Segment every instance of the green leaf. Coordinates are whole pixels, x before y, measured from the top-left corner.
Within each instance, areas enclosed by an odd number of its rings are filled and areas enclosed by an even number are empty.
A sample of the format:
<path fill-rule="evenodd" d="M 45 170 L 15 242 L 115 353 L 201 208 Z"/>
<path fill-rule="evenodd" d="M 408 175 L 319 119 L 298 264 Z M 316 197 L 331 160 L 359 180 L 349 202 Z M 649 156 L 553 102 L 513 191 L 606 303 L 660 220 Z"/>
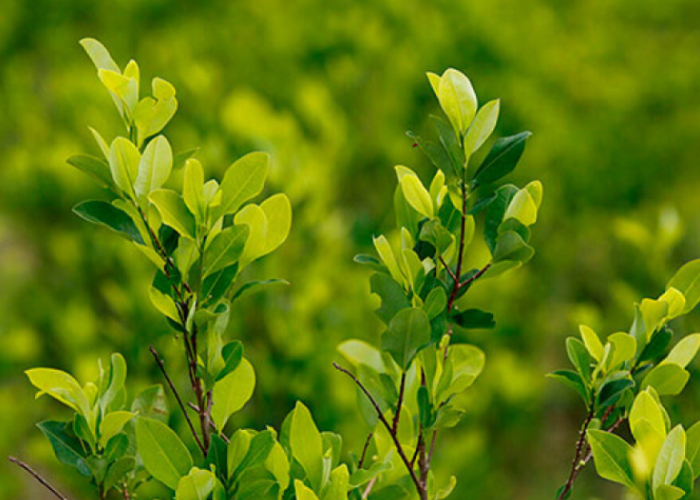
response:
<path fill-rule="evenodd" d="M 141 155 L 137 147 L 127 139 L 120 137 L 116 137 L 112 143 L 110 148 L 109 161 L 110 168 L 114 182 L 117 186 L 128 195 L 133 198 L 135 194 L 133 185 L 138 173 L 139 165 L 141 159 Z"/>
<path fill-rule="evenodd" d="M 680 472 L 683 465 L 683 461 L 685 457 L 686 439 L 686 433 L 680 425 L 674 428 L 667 436 L 657 457 L 653 472 L 652 483 L 654 491 L 662 485 L 671 485 Z"/>
<path fill-rule="evenodd" d="M 123 392 L 127 375 L 127 366 L 124 357 L 118 353 L 113 353 L 110 359 L 110 365 L 109 376 L 106 387 L 102 388 L 102 394 L 99 403 L 104 415 L 107 412 L 112 404 L 119 401 L 119 395 Z"/>
<path fill-rule="evenodd" d="M 227 170 L 222 181 L 220 189 L 222 194 L 220 207 L 218 213 L 222 215 L 236 212 L 243 203 L 256 196 L 262 191 L 266 178 L 269 166 L 269 154 L 260 152 L 254 152 L 246 155 L 234 162 Z"/>
<path fill-rule="evenodd" d="M 493 258 L 494 262 L 504 261 L 508 260 L 513 261 L 527 262 L 534 254 L 534 249 L 524 241 L 520 234 L 514 231 L 506 231 L 498 236 L 493 254 Z"/>
<path fill-rule="evenodd" d="M 87 464 L 86 460 L 84 447 L 72 431 L 70 423 L 54 421 L 45 421 L 36 425 L 51 443 L 55 456 L 60 462 L 75 468 L 84 476 L 90 477 L 92 474 Z"/>
<path fill-rule="evenodd" d="M 201 163 L 195 159 L 188 159 L 185 164 L 185 170 L 183 188 L 183 197 L 186 205 L 191 213 L 195 215 L 195 219 L 200 223 L 205 220 L 207 209 L 207 203 L 204 197 L 204 175 Z"/>
<path fill-rule="evenodd" d="M 467 157 L 471 156 L 474 152 L 478 150 L 494 131 L 498 118 L 500 107 L 500 100 L 496 99 L 488 102 L 479 110 L 466 135 L 464 141 L 464 152 Z"/>
<path fill-rule="evenodd" d="M 589 353 L 596 361 L 600 362 L 603 358 L 604 348 L 597 334 L 589 327 L 585 325 L 580 325 L 579 329 L 585 346 Z"/>
<path fill-rule="evenodd" d="M 79 42 L 95 65 L 97 69 L 108 69 L 116 72 L 120 72 L 119 68 L 112 58 L 107 49 L 98 41 L 92 38 L 84 38 Z"/>
<path fill-rule="evenodd" d="M 530 226 L 536 223 L 538 208 L 536 203 L 529 191 L 526 189 L 520 189 L 515 195 L 511 201 L 504 215 L 504 220 L 514 219 L 520 222 L 525 226 Z"/>
<path fill-rule="evenodd" d="M 561 370 L 545 375 L 549 378 L 560 381 L 578 393 L 582 398 L 587 407 L 590 403 L 590 396 L 585 383 L 580 374 L 576 372 L 568 370 Z"/>
<path fill-rule="evenodd" d="M 113 462 L 109 467 L 108 466 L 103 485 L 105 492 L 116 486 L 119 481 L 125 478 L 125 476 L 136 468 L 136 460 L 132 457 L 123 457 Z"/>
<path fill-rule="evenodd" d="M 626 378 L 619 378 L 615 379 L 609 380 L 602 384 L 597 396 L 599 403 L 598 403 L 600 407 L 607 407 L 617 402 L 620 398 L 625 390 L 635 385 L 634 379 Z"/>
<path fill-rule="evenodd" d="M 647 374 L 642 383 L 642 389 L 650 386 L 654 388 L 659 395 L 676 395 L 680 393 L 688 382 L 690 376 L 689 372 L 684 369 L 680 366 L 674 363 L 666 363 L 657 366 Z"/>
<path fill-rule="evenodd" d="M 73 212 L 84 220 L 103 226 L 130 240 L 142 245 L 144 242 L 140 233 L 134 222 L 129 215 L 113 205 L 104 201 L 92 200 L 88 200 L 78 204 L 73 208 Z"/>
<path fill-rule="evenodd" d="M 444 72 L 440 78 L 436 94 L 443 110 L 450 121 L 454 129 L 456 134 L 464 134 L 471 123 L 476 112 L 477 106 L 477 98 L 471 83 L 468 77 L 456 69 L 450 68 Z"/>
<path fill-rule="evenodd" d="M 636 339 L 627 333 L 620 332 L 611 335 L 606 339 L 614 346 L 613 359 L 611 366 L 614 367 L 631 359 L 635 354 L 637 350 Z"/>
<path fill-rule="evenodd" d="M 193 465 L 193 460 L 188 450 L 175 432 L 162 422 L 149 418 L 139 417 L 136 422 L 136 438 L 138 450 L 144 465 L 147 470 L 153 477 L 173 490 L 177 489 L 180 479 L 188 474 Z"/>
<path fill-rule="evenodd" d="M 280 490 L 286 490 L 289 485 L 290 479 L 290 465 L 286 454 L 279 442 L 274 441 L 272 449 L 265 460 L 264 467 L 271 472 L 272 472 L 280 486 Z"/>
<path fill-rule="evenodd" d="M 691 311 L 700 301 L 700 258 L 689 262 L 682 266 L 667 284 L 666 289 L 675 288 L 685 296 L 685 304 L 682 313 L 685 314 Z"/>
<path fill-rule="evenodd" d="M 264 201 L 260 206 L 249 204 L 236 214 L 234 221 L 236 225 L 244 224 L 249 227 L 250 233 L 240 260 L 240 268 L 244 267 L 249 263 L 272 252 L 285 241 L 291 228 L 292 212 L 290 201 L 285 194 L 276 194 Z"/>
<path fill-rule="evenodd" d="M 502 222 L 507 208 L 518 191 L 516 186 L 509 184 L 499 187 L 496 192 L 495 197 L 487 207 L 484 222 L 484 238 L 487 245 L 492 254 L 494 253 L 499 233 L 498 229 Z"/>
<path fill-rule="evenodd" d="M 134 400 L 131 407 L 131 411 L 137 413 L 142 417 L 146 417 L 157 420 L 163 423 L 167 423 L 170 413 L 164 389 L 160 384 L 144 389 Z"/>
<path fill-rule="evenodd" d="M 622 484 L 632 489 L 635 488 L 631 464 L 629 458 L 632 452 L 631 446 L 618 436 L 614 434 L 599 430 L 589 430 L 587 434 L 588 440 L 592 450 L 597 472 L 602 478 Z"/>
<path fill-rule="evenodd" d="M 319 500 L 317 496 L 312 489 L 308 488 L 304 483 L 297 479 L 295 479 L 294 483 L 296 499 L 299 500 Z"/>
<path fill-rule="evenodd" d="M 46 394 L 75 410 L 90 420 L 91 408 L 86 395 L 79 383 L 69 374 L 60 370 L 45 368 L 34 368 L 25 372 L 31 383 L 40 391 L 36 397 Z"/>
<path fill-rule="evenodd" d="M 350 477 L 349 482 L 349 486 L 353 488 L 358 488 L 369 482 L 376 477 L 377 477 L 382 473 L 393 469 L 393 464 L 389 462 L 378 461 L 373 463 L 369 469 L 360 469 L 355 471 Z"/>
<path fill-rule="evenodd" d="M 107 414 L 100 423 L 100 438 L 99 442 L 103 446 L 113 437 L 123 430 L 125 425 L 137 415 L 135 413 L 124 411 L 115 411 Z"/>
<path fill-rule="evenodd" d="M 70 157 L 67 161 L 69 164 L 86 173 L 92 177 L 101 187 L 105 188 L 114 189 L 114 184 L 109 165 L 106 161 L 100 159 L 89 155 L 76 155 Z"/>
<path fill-rule="evenodd" d="M 215 379 L 217 382 L 230 373 L 237 369 L 243 358 L 243 344 L 239 341 L 232 341 L 224 346 L 222 350 L 222 356 L 224 364 L 224 368 L 219 372 Z"/>
<path fill-rule="evenodd" d="M 388 325 L 394 316 L 400 311 L 411 306 L 401 285 L 387 275 L 378 273 L 371 276 L 370 281 L 370 288 L 371 292 L 377 294 L 381 300 L 381 305 L 375 312 L 384 323 Z"/>
<path fill-rule="evenodd" d="M 447 305 L 447 296 L 444 288 L 439 286 L 432 289 L 424 301 L 423 308 L 427 315 L 429 320 L 431 321 L 444 311 Z"/>
<path fill-rule="evenodd" d="M 207 277 L 231 265 L 240 259 L 249 236 L 250 232 L 248 226 L 233 225 L 227 228 L 222 231 L 215 236 L 207 247 L 204 253 L 204 260 L 205 270 L 202 276 Z"/>
<path fill-rule="evenodd" d="M 246 469 L 253 468 L 262 464 L 266 461 L 276 443 L 275 436 L 271 430 L 265 430 L 252 437 L 247 448 L 247 451 L 234 473 L 235 476 L 241 473 Z"/>
<path fill-rule="evenodd" d="M 661 364 L 670 363 L 674 363 L 684 368 L 690 363 L 697 353 L 700 348 L 700 333 L 696 333 L 687 336 L 677 343 Z"/>
<path fill-rule="evenodd" d="M 492 329 L 496 325 L 493 314 L 479 309 L 470 309 L 463 311 L 458 311 L 451 316 L 451 320 L 461 327 L 467 329 Z"/>
<path fill-rule="evenodd" d="M 308 409 L 301 402 L 297 402 L 293 414 L 291 422 L 290 439 L 290 444 L 293 456 L 303 468 L 313 488 L 319 491 L 322 485 L 323 465 L 323 444 L 321 435 L 318 430 Z"/>
<path fill-rule="evenodd" d="M 173 157 L 170 144 L 165 136 L 161 135 L 149 142 L 140 160 L 138 167 L 138 173 L 134 184 L 135 192 L 140 205 L 143 207 L 147 207 L 147 198 L 150 193 L 156 189 L 160 188 L 169 178 L 172 168 Z"/>
<path fill-rule="evenodd" d="M 698 422 L 689 428 L 686 434 L 687 441 L 686 442 L 686 458 L 690 463 L 693 473 L 693 477 L 696 478 L 700 475 L 700 422 Z"/>
<path fill-rule="evenodd" d="M 336 349 L 350 362 L 356 366 L 363 364 L 371 368 L 379 373 L 385 372 L 385 365 L 382 357 L 382 353 L 375 347 L 361 340 L 353 339 L 342 342 Z"/>
<path fill-rule="evenodd" d="M 416 210 L 424 216 L 428 218 L 433 218 L 434 212 L 433 202 L 429 192 L 424 186 L 416 175 L 404 175 L 400 181 L 400 184 L 406 201 Z"/>
<path fill-rule="evenodd" d="M 576 338 L 571 337 L 566 339 L 566 348 L 567 354 L 571 362 L 586 383 L 591 382 L 591 367 L 592 359 L 584 344 Z"/>
<path fill-rule="evenodd" d="M 238 429 L 231 437 L 227 452 L 228 477 L 232 479 L 236 470 L 247 454 L 250 446 L 250 443 L 256 432 L 250 430 Z"/>
<path fill-rule="evenodd" d="M 248 293 L 252 290 L 269 285 L 278 284 L 286 285 L 290 285 L 289 281 L 282 279 L 269 279 L 267 280 L 255 280 L 247 282 L 240 286 L 233 295 L 232 300 L 234 300 Z"/>
<path fill-rule="evenodd" d="M 212 409 L 212 418 L 217 428 L 223 430 L 231 415 L 241 409 L 253 394 L 256 379 L 254 370 L 252 366 L 246 359 L 242 359 L 237 368 L 216 383 L 213 390 L 213 397 L 216 402 Z"/>
<path fill-rule="evenodd" d="M 663 439 L 666 435 L 666 424 L 663 412 L 659 404 L 648 390 L 640 392 L 635 399 L 630 411 L 629 418 L 630 430 L 637 441 L 642 441 L 645 433 L 647 429 L 651 429 Z"/>
<path fill-rule="evenodd" d="M 514 169 L 523 153 L 525 148 L 525 142 L 532 134 L 528 131 L 511 136 L 498 139 L 474 175 L 474 180 L 480 184 L 487 184 L 492 183 L 503 177 L 509 173 Z"/>
<path fill-rule="evenodd" d="M 402 369 L 407 369 L 415 356 L 419 351 L 429 343 L 430 339 L 430 325 L 427 314 L 420 308 L 409 308 L 399 311 L 390 322 L 388 328 L 382 335 L 382 348 L 389 352 Z"/>
<path fill-rule="evenodd" d="M 157 189 L 150 193 L 149 198 L 151 202 L 155 205 L 161 215 L 163 222 L 175 230 L 181 235 L 194 240 L 196 235 L 194 218 L 187 208 L 182 197 L 176 191 L 165 189 Z"/>
<path fill-rule="evenodd" d="M 216 477 L 211 471 L 194 468 L 188 474 L 180 479 L 176 489 L 175 500 L 207 500 L 214 489 L 216 481 Z"/>

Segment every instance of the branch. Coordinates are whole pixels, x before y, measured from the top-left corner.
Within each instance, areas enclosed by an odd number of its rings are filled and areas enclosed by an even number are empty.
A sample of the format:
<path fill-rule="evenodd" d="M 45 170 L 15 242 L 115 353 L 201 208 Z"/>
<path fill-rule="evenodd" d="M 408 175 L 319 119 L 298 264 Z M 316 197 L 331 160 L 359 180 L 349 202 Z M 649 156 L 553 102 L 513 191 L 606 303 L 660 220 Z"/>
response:
<path fill-rule="evenodd" d="M 398 432 L 398 427 L 400 418 L 401 410 L 403 403 L 405 390 L 406 378 L 406 372 L 404 371 L 401 376 L 400 387 L 398 397 L 396 412 L 394 416 L 392 424 L 393 432 L 396 433 Z"/>
<path fill-rule="evenodd" d="M 365 461 L 367 452 L 373 436 L 373 432 L 370 432 L 367 437 L 363 448 L 361 456 L 358 463 L 358 469 L 362 469 Z"/>
<path fill-rule="evenodd" d="M 68 500 L 68 498 L 62 494 L 56 489 L 46 480 L 38 473 L 34 470 L 28 465 L 20 460 L 12 456 L 8 457 L 9 461 L 15 464 L 24 470 L 31 475 L 43 486 L 48 490 L 57 498 L 60 500 Z"/>
<path fill-rule="evenodd" d="M 422 485 L 404 451 L 398 439 L 397 434 L 393 430 L 391 425 L 387 420 L 377 402 L 362 383 L 349 371 L 334 362 L 333 364 L 334 368 L 350 377 L 366 396 L 374 408 L 377 414 L 379 419 L 390 435 L 397 451 L 401 459 L 406 467 L 415 486 L 421 498 L 425 498 L 425 490 Z"/>
<path fill-rule="evenodd" d="M 586 441 L 586 436 L 588 428 L 594 416 L 594 410 L 592 407 L 587 416 L 579 433 L 580 434 L 576 445 L 576 450 L 568 478 L 557 500 L 562 500 L 566 498 L 573 487 L 574 482 L 581 468 L 580 465 L 581 458 L 584 452 Z"/>
<path fill-rule="evenodd" d="M 191 421 L 184 404 L 179 394 L 167 372 L 163 361 L 154 347 L 150 346 L 149 349 L 175 397 L 180 407 L 196 442 L 201 451 L 206 455 L 205 449 Z"/>

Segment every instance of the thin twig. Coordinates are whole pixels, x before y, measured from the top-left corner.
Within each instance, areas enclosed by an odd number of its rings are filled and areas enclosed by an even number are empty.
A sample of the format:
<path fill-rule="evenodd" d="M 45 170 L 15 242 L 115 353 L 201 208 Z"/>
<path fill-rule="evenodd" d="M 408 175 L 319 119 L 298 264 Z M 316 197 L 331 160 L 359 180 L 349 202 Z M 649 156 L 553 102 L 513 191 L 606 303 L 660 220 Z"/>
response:
<path fill-rule="evenodd" d="M 456 275 L 444 260 L 442 256 L 441 257 L 440 255 L 439 260 L 444 267 L 448 274 L 455 283 L 459 281 Z"/>
<path fill-rule="evenodd" d="M 373 432 L 370 432 L 367 437 L 364 444 L 360 459 L 359 460 L 358 465 L 358 469 L 362 469 L 364 464 L 371 440 L 373 436 Z"/>
<path fill-rule="evenodd" d="M 333 365 L 337 370 L 345 374 L 352 379 L 365 395 L 373 406 L 377 414 L 380 421 L 384 426 L 390 435 L 397 451 L 401 459 L 406 467 L 417 490 L 422 499 L 427 498 L 427 493 L 421 483 L 405 453 L 396 433 L 392 431 L 392 426 L 387 420 L 377 402 L 362 383 L 349 371 L 334 362 Z"/>
<path fill-rule="evenodd" d="M 149 349 L 168 384 L 178 403 L 186 420 L 196 442 L 201 451 L 206 455 L 205 449 L 186 410 L 185 406 L 179 394 L 167 372 L 163 361 L 158 353 L 152 345 Z"/>
<path fill-rule="evenodd" d="M 406 380 L 406 372 L 404 371 L 401 376 L 400 385 L 397 404 L 396 412 L 394 416 L 392 424 L 393 432 L 396 433 L 398 432 L 398 428 L 402 406 L 403 404 L 405 390 Z"/>
<path fill-rule="evenodd" d="M 12 456 L 8 457 L 9 461 L 15 464 L 21 468 L 34 477 L 37 481 L 54 495 L 54 496 L 60 500 L 68 500 L 68 498 L 62 494 L 55 488 L 45 479 L 38 473 L 34 470 L 27 464 L 16 458 Z"/>
<path fill-rule="evenodd" d="M 567 497 L 567 496 L 573 487 L 574 482 L 581 468 L 580 464 L 583 453 L 585 453 L 586 443 L 586 436 L 588 428 L 593 418 L 595 413 L 592 407 L 585 420 L 579 433 L 580 434 L 576 444 L 576 451 L 571 465 L 570 472 L 565 484 L 558 497 L 557 500 L 562 500 Z"/>
<path fill-rule="evenodd" d="M 370 480 L 361 497 L 364 500 L 366 500 L 371 492 L 378 478 L 379 477 L 375 477 L 371 480 Z"/>

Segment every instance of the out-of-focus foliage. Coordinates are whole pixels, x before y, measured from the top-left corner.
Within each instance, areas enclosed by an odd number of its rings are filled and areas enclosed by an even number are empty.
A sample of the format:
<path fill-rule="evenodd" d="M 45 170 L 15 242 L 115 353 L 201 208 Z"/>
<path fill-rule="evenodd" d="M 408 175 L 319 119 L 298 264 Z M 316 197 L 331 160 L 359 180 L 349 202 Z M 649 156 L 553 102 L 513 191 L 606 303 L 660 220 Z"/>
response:
<path fill-rule="evenodd" d="M 700 171 L 697 167 L 700 130 L 700 4 L 694 0 L 561 2 L 451 1 L 257 1 L 180 3 L 127 0 L 116 2 L 5 0 L 0 17 L 0 270 L 0 452 L 30 456 L 66 491 L 85 494 L 90 486 L 51 467 L 51 450 L 31 424 L 47 414 L 49 399 L 35 404 L 21 371 L 31 366 L 52 366 L 74 373 L 82 382 L 97 377 L 94 358 L 119 350 L 128 359 L 132 395 L 159 379 L 157 369 L 142 346 L 169 332 L 148 299 L 149 265 L 129 244 L 107 235 L 101 238 L 68 210 L 79 200 L 101 197 L 100 189 L 64 161 L 81 150 L 99 154 L 85 122 L 113 137 L 122 125 L 103 112 L 110 98 L 94 81 L 94 69 L 76 44 L 85 35 L 100 38 L 116 54 L 133 55 L 152 75 L 166 74 L 177 88 L 181 107 L 167 132 L 176 151 L 201 146 L 198 156 L 218 179 L 232 159 L 256 148 L 271 152 L 273 162 L 266 194 L 287 191 L 295 212 L 295 227 L 286 245 L 255 269 L 255 279 L 283 277 L 293 286 L 247 297 L 232 309 L 231 336 L 243 339 L 251 361 L 262 374 L 248 409 L 234 417 L 236 427 L 278 426 L 299 398 L 307 402 L 320 428 L 344 433 L 344 449 L 360 452 L 363 442 L 354 393 L 346 392 L 330 362 L 340 341 L 352 337 L 374 339 L 383 327 L 372 315 L 367 272 L 352 262 L 353 254 L 370 250 L 372 236 L 392 228 L 393 164 L 411 164 L 421 176 L 431 168 L 403 134 L 409 128 L 424 136 L 430 124 L 424 117 L 439 111 L 423 74 L 451 66 L 469 73 L 484 103 L 498 95 L 506 109 L 494 136 L 506 136 L 526 128 L 535 132 L 525 155 L 527 171 L 513 174 L 517 181 L 539 177 L 548 190 L 533 239 L 538 255 L 504 282 L 489 280 L 472 290 L 476 302 L 495 304 L 493 313 L 502 320 L 492 332 L 473 331 L 469 340 L 490 354 L 480 384 L 466 396 L 467 415 L 436 453 L 435 470 L 448 470 L 460 478 L 454 497 L 548 499 L 566 472 L 583 404 L 542 375 L 564 364 L 562 341 L 584 322 L 597 331 L 619 331 L 628 326 L 632 302 L 660 294 L 673 269 L 700 254 Z M 1 467 L 0 498 L 40 498 L 44 495 L 15 470 Z M 700 385 L 692 384 L 667 408 L 674 422 L 694 422 L 700 411 Z M 578 479 L 577 498 L 616 498 L 622 491 L 598 479 L 590 469 Z M 698 330 L 697 312 L 673 325 L 679 335 Z M 687 368 L 697 380 L 697 364 Z"/>

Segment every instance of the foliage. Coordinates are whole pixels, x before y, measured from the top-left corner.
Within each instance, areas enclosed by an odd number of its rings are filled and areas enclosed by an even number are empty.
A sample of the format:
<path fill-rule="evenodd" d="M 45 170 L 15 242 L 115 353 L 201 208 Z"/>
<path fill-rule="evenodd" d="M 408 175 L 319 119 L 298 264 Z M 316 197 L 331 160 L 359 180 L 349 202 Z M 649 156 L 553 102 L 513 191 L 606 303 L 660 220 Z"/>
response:
<path fill-rule="evenodd" d="M 644 299 L 635 306 L 635 316 L 630 331 L 609 334 L 604 345 L 592 328 L 581 324 L 581 340 L 571 337 L 566 340 L 566 351 L 574 369 L 554 372 L 550 376 L 563 382 L 578 392 L 586 406 L 587 412 L 569 478 L 556 495 L 562 500 L 570 495 L 575 479 L 592 456 L 600 477 L 623 484 L 647 500 L 684 498 L 691 494 L 696 475 L 692 466 L 697 446 L 694 429 L 686 461 L 686 434 L 680 425 L 669 432 L 669 416 L 661 404 L 660 396 L 674 396 L 682 393 L 691 375 L 686 369 L 700 348 L 700 333 L 686 335 L 668 351 L 674 333 L 668 326 L 669 322 L 691 311 L 700 301 L 697 291 L 700 275 L 699 260 L 685 264 L 668 283 L 665 292 L 657 299 Z M 634 449 L 614 433 L 626 421 L 637 443 Z"/>

